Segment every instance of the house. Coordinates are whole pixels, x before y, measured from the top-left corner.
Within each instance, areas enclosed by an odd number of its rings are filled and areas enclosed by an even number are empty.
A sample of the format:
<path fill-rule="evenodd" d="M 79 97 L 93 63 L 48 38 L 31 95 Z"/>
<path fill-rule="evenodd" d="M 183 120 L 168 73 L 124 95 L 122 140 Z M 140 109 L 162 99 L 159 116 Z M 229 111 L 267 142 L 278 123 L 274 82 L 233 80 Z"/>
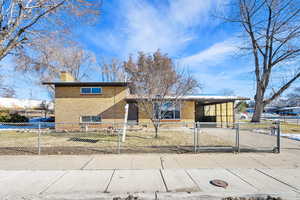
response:
<path fill-rule="evenodd" d="M 149 123 L 150 119 L 143 111 L 136 106 L 136 97 L 129 92 L 129 86 L 127 82 L 76 82 L 71 75 L 62 71 L 60 82 L 44 82 L 43 84 L 55 86 L 55 115 L 56 129 L 77 129 L 81 127 L 85 124 L 116 124 L 124 122 L 125 112 L 125 105 L 129 104 L 128 115 L 128 122 Z M 246 100 L 247 98 L 231 96 L 207 96 L 190 95 L 181 97 L 178 105 L 168 108 L 168 112 L 162 121 L 171 122 L 182 122 L 187 124 L 197 122 L 217 122 L 223 126 L 231 126 L 235 119 L 234 112 L 234 102 L 237 100 Z"/>

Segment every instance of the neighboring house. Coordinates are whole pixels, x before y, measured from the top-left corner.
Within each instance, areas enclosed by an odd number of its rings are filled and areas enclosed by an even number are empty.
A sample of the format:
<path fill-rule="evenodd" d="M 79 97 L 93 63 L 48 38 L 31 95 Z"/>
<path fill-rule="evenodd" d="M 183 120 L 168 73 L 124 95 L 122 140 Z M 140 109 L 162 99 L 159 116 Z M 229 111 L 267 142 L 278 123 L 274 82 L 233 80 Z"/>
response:
<path fill-rule="evenodd" d="M 67 72 L 62 72 L 61 81 L 57 82 L 45 82 L 42 84 L 50 84 L 55 86 L 55 120 L 57 129 L 77 129 L 88 123 L 100 123 L 104 124 L 123 123 L 125 115 L 125 105 L 129 103 L 128 118 L 128 122 L 149 123 L 150 121 L 146 114 L 136 106 L 136 97 L 130 93 L 128 83 L 124 82 L 76 82 Z M 171 122 L 179 122 L 188 123 L 200 121 L 203 122 L 218 122 L 223 126 L 228 126 L 234 122 L 234 102 L 237 100 L 246 100 L 246 98 L 231 96 L 204 96 L 190 95 L 180 98 L 179 104 L 170 108 L 162 121 Z"/>

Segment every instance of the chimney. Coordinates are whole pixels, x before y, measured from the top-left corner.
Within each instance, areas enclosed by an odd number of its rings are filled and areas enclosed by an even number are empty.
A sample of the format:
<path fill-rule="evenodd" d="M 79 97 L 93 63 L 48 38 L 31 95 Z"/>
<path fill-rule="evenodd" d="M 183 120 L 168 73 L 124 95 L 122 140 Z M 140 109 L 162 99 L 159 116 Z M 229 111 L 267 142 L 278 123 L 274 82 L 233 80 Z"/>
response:
<path fill-rule="evenodd" d="M 74 82 L 74 78 L 70 73 L 65 71 L 61 71 L 61 77 L 60 78 L 62 82 Z"/>

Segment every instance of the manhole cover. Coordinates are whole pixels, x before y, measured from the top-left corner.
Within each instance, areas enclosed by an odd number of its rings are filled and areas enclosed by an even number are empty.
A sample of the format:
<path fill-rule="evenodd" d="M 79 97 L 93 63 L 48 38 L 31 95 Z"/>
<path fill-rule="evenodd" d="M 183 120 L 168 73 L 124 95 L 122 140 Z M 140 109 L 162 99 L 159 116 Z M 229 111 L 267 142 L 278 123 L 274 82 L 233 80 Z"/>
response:
<path fill-rule="evenodd" d="M 215 186 L 220 187 L 226 188 L 228 185 L 228 183 L 222 180 L 216 179 L 209 182 L 211 183 L 211 184 Z"/>

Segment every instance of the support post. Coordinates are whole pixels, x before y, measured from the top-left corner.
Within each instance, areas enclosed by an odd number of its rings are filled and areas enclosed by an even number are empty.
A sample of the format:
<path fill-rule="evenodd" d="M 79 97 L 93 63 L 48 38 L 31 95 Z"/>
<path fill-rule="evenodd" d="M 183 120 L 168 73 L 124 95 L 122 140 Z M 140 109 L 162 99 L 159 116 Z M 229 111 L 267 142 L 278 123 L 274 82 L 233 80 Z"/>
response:
<path fill-rule="evenodd" d="M 86 134 L 88 131 L 88 126 L 89 125 L 85 124 L 85 130 Z"/>
<path fill-rule="evenodd" d="M 127 123 L 128 114 L 129 104 L 126 104 L 125 107 L 125 113 L 124 124 L 122 138 L 122 142 L 125 142 L 126 135 Z"/>
<path fill-rule="evenodd" d="M 38 155 L 42 154 L 41 153 L 40 136 L 41 138 L 41 125 L 39 121 L 38 123 Z"/>

